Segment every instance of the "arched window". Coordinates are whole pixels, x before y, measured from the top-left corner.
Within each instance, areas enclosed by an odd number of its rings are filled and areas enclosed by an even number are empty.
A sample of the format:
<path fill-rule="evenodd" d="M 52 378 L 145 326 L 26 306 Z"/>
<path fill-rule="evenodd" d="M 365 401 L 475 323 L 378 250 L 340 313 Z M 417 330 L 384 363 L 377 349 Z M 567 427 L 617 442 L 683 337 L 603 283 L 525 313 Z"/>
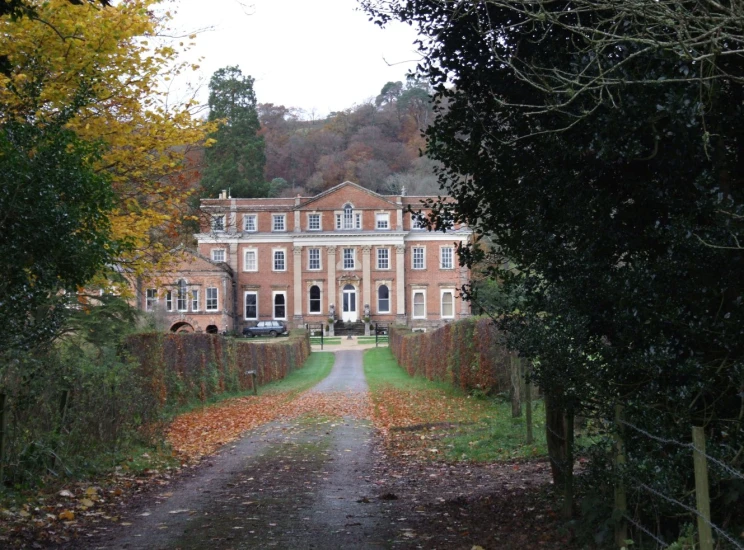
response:
<path fill-rule="evenodd" d="M 344 206 L 343 219 L 343 229 L 354 229 L 353 209 L 350 203 Z"/>
<path fill-rule="evenodd" d="M 185 280 L 182 279 L 178 281 L 177 304 L 177 311 L 187 311 L 187 286 Z"/>
<path fill-rule="evenodd" d="M 314 285 L 309 288 L 309 313 L 321 313 L 321 292 L 319 286 Z"/>
<path fill-rule="evenodd" d="M 380 285 L 378 289 L 378 313 L 389 313 L 390 309 L 390 303 L 389 290 L 388 286 L 384 285 Z"/>
<path fill-rule="evenodd" d="M 286 297 L 284 292 L 277 292 L 274 296 L 274 319 L 286 319 Z"/>
<path fill-rule="evenodd" d="M 413 292 L 413 318 L 426 318 L 426 311 L 425 292 L 422 290 L 418 290 Z"/>
<path fill-rule="evenodd" d="M 258 296 L 257 292 L 250 291 L 245 293 L 245 319 L 258 319 Z"/>
<path fill-rule="evenodd" d="M 454 318 L 454 292 L 450 290 L 443 290 L 441 296 L 441 316 L 444 318 Z"/>

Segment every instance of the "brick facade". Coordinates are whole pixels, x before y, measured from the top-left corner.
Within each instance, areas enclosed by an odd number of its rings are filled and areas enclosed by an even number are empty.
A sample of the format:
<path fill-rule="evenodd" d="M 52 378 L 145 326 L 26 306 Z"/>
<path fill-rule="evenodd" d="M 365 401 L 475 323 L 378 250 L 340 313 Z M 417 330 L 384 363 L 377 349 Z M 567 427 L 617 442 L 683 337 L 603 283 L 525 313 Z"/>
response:
<path fill-rule="evenodd" d="M 463 226 L 444 233 L 415 229 L 413 215 L 404 212 L 409 205 L 417 211 L 424 197 L 378 195 L 351 182 L 345 182 L 314 197 L 243 199 L 220 198 L 201 200 L 206 222 L 197 236 L 198 253 L 193 255 L 193 266 L 186 261 L 170 276 L 173 281 L 184 280 L 195 288 L 219 288 L 220 316 L 206 317 L 205 305 L 196 313 L 198 330 L 206 330 L 206 323 L 219 326 L 219 330 L 239 330 L 260 320 L 281 319 L 291 326 L 326 322 L 333 311 L 338 320 L 361 320 L 367 310 L 372 322 L 395 322 L 417 327 L 434 327 L 469 315 L 469 305 L 458 297 L 458 289 L 469 281 L 469 272 L 457 264 L 456 243 L 469 241 L 472 232 Z M 180 312 L 179 321 L 184 323 L 190 312 Z M 205 291 L 200 290 L 200 300 L 206 298 Z"/>

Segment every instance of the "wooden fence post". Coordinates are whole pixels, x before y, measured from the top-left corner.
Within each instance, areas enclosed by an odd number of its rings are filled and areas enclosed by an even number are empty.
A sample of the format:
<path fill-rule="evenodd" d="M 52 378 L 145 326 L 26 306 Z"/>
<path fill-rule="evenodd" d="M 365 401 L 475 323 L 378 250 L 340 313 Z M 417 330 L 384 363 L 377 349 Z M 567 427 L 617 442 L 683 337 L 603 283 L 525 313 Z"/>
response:
<path fill-rule="evenodd" d="M 526 416 L 526 423 L 527 431 L 526 444 L 532 444 L 534 440 L 533 433 L 532 408 L 532 383 L 525 379 L 525 394 Z M 528 366 L 528 370 L 532 371 L 531 370 Z"/>
<path fill-rule="evenodd" d="M 6 460 L 7 449 L 6 448 L 6 439 L 8 410 L 8 402 L 6 394 L 0 394 L 0 486 L 4 481 L 4 467 Z"/>
<path fill-rule="evenodd" d="M 696 503 L 698 512 L 697 520 L 699 543 L 700 550 L 713 550 L 713 540 L 710 519 L 710 505 L 708 481 L 707 459 L 705 453 L 705 436 L 703 427 L 692 426 L 693 455 L 695 482 Z"/>
<path fill-rule="evenodd" d="M 619 479 L 619 472 L 623 467 L 626 461 L 624 444 L 622 419 L 623 405 L 615 405 L 615 474 L 618 478 L 615 482 L 614 494 L 615 522 L 615 542 L 618 548 L 624 548 L 627 544 L 627 523 L 624 517 L 627 511 L 627 502 L 626 493 L 623 481 Z"/>

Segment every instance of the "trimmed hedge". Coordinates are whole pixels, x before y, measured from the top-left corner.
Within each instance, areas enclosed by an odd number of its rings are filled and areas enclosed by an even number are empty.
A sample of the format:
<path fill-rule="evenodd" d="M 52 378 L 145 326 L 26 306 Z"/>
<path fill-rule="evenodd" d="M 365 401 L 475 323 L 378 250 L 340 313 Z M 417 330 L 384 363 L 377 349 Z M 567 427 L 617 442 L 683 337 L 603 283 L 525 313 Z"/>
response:
<path fill-rule="evenodd" d="M 428 379 L 447 382 L 466 391 L 478 390 L 486 394 L 508 391 L 509 385 L 509 352 L 502 344 L 503 338 L 489 318 L 469 318 L 442 327 L 433 332 L 415 333 L 405 327 L 392 327 L 389 336 L 389 345 L 398 362 L 411 376 L 420 375 Z"/>
<path fill-rule="evenodd" d="M 257 343 L 209 334 L 179 334 L 147 333 L 130 336 L 125 343 L 126 351 L 134 357 L 140 365 L 141 373 L 150 385 L 150 390 L 161 404 L 180 404 L 196 399 L 205 400 L 212 396 L 227 392 L 252 390 L 253 378 L 245 372 L 253 369 L 257 374 L 257 384 L 261 385 L 283 378 L 290 372 L 301 367 L 310 354 L 309 337 L 305 331 L 295 330 L 288 338 L 269 343 Z"/>

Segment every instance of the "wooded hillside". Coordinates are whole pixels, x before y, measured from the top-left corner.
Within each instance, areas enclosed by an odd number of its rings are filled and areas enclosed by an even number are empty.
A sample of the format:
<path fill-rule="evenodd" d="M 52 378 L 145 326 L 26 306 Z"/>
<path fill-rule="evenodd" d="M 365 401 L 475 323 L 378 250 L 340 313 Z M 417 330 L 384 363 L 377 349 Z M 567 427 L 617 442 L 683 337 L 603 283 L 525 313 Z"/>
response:
<path fill-rule="evenodd" d="M 345 180 L 351 180 L 374 191 L 385 193 L 399 193 L 404 186 L 409 194 L 435 194 L 439 188 L 433 172 L 434 162 L 419 153 L 425 149 L 425 141 L 421 134 L 432 118 L 431 91 L 426 83 L 418 81 L 407 82 L 387 82 L 374 100 L 340 111 L 331 113 L 325 118 L 315 119 L 300 110 L 270 103 L 258 104 L 258 112 L 261 125 L 260 135 L 265 139 L 265 158 L 264 177 L 267 182 L 272 182 L 267 193 L 271 196 L 318 193 Z"/>

